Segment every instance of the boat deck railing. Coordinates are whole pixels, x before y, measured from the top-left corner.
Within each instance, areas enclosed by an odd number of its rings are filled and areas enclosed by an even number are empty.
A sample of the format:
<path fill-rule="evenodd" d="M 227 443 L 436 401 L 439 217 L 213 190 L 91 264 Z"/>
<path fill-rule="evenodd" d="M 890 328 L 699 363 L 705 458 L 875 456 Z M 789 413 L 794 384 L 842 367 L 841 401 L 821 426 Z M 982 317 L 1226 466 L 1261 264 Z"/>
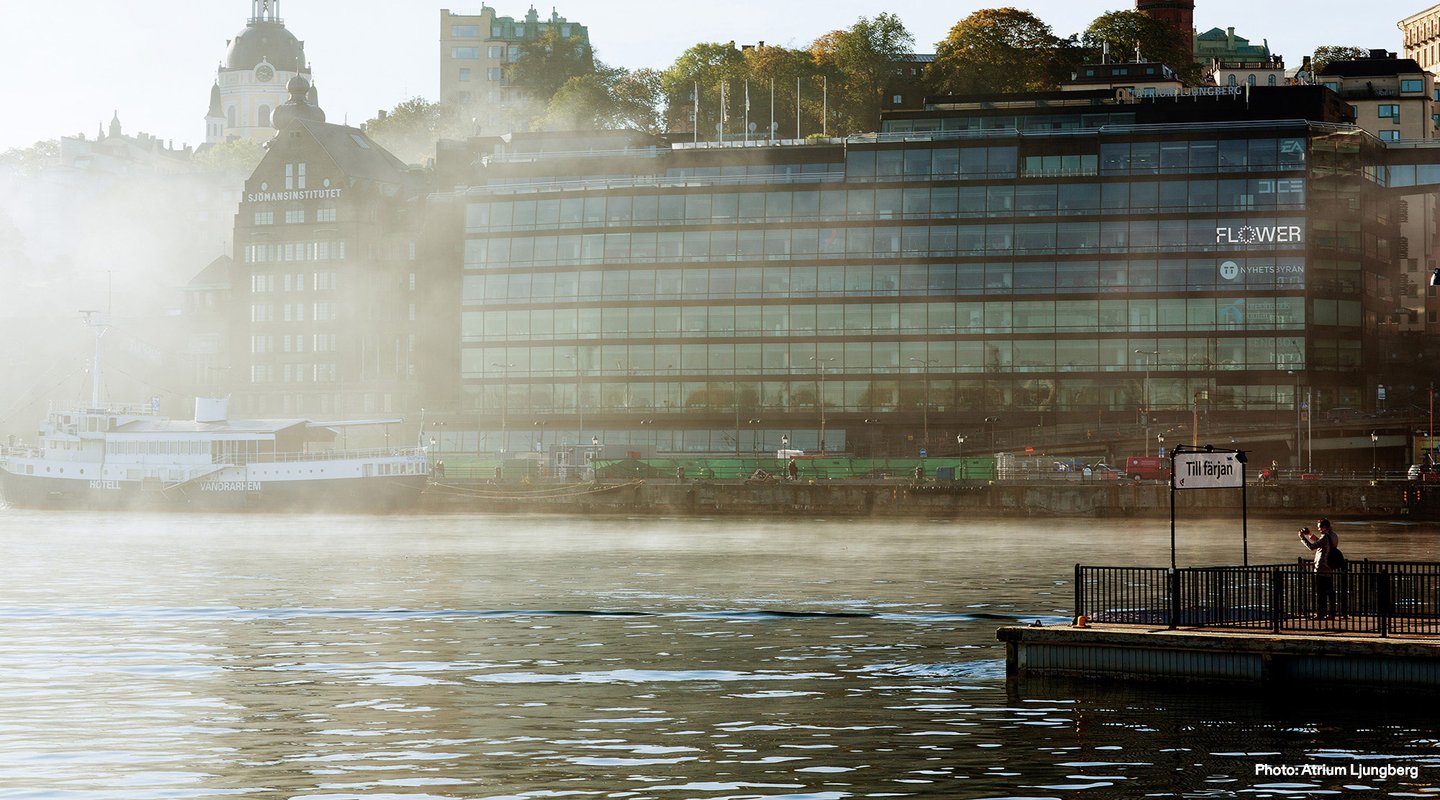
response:
<path fill-rule="evenodd" d="M 1309 558 L 1292 563 L 1265 565 L 1170 568 L 1158 567 L 1075 566 L 1075 614 L 1091 622 L 1175 628 L 1213 628 L 1305 633 L 1332 632 L 1385 636 L 1440 635 L 1440 562 L 1354 560 L 1327 575 L 1316 574 Z"/>
<path fill-rule="evenodd" d="M 427 454 L 423 448 L 374 448 L 351 450 L 331 450 L 299 452 L 264 453 L 249 455 L 235 455 L 225 458 L 216 459 L 214 463 L 222 463 L 242 466 L 247 464 L 312 462 L 326 460 L 370 460 L 423 458 Z"/>

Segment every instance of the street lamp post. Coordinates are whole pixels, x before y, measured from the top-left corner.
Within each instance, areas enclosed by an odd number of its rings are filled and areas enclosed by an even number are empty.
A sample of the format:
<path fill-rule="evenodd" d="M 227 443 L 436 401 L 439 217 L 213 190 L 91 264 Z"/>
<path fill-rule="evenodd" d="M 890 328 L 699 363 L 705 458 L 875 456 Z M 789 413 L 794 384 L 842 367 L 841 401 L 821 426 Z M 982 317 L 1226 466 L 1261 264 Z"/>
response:
<path fill-rule="evenodd" d="M 1378 477 L 1378 459 L 1377 455 L 1378 439 L 1378 432 L 1372 431 L 1370 438 L 1372 442 L 1372 478 Z"/>
<path fill-rule="evenodd" d="M 928 422 L 929 392 L 929 373 L 930 365 L 938 363 L 938 359 L 923 359 L 916 357 L 909 357 L 908 361 L 921 364 L 923 372 L 922 424 L 922 440 L 927 448 L 929 444 L 928 435 Z"/>
<path fill-rule="evenodd" d="M 819 454 L 823 456 L 825 452 L 825 441 L 826 419 L 825 405 L 823 396 L 825 377 L 825 363 L 834 361 L 833 357 L 821 358 L 817 356 L 809 358 L 815 363 L 817 371 L 816 394 L 816 400 L 819 411 Z"/>
<path fill-rule="evenodd" d="M 1148 388 L 1153 360 L 1159 357 L 1159 351 L 1149 351 L 1135 348 L 1134 354 L 1145 356 L 1145 372 L 1142 387 L 1142 408 L 1141 417 L 1143 429 L 1142 433 L 1143 437 L 1142 442 L 1149 440 L 1149 393 Z"/>
<path fill-rule="evenodd" d="M 989 429 L 989 448 L 992 455 L 995 451 L 995 426 L 998 421 L 998 417 L 990 416 L 992 417 L 986 417 L 984 420 Z"/>
<path fill-rule="evenodd" d="M 967 471 L 963 456 L 963 446 L 966 440 L 965 435 L 961 434 L 956 436 L 957 446 L 957 458 L 960 462 L 961 475 L 959 476 L 963 479 L 967 477 Z"/>
<path fill-rule="evenodd" d="M 1163 433 L 1157 435 L 1157 456 L 1163 458 L 1164 452 L 1164 446 L 1165 438 Z"/>
<path fill-rule="evenodd" d="M 492 362 L 491 366 L 501 370 L 502 380 L 500 385 L 502 397 L 501 440 L 499 446 L 499 453 L 504 454 L 507 449 L 508 397 L 508 370 L 514 367 L 513 363 Z"/>
<path fill-rule="evenodd" d="M 578 419 L 577 420 L 576 443 L 577 449 L 581 444 L 581 439 L 583 435 L 584 419 L 584 402 L 581 396 L 583 371 L 577 347 L 575 354 L 564 354 L 564 358 L 574 364 L 576 371 L 576 395 Z"/>

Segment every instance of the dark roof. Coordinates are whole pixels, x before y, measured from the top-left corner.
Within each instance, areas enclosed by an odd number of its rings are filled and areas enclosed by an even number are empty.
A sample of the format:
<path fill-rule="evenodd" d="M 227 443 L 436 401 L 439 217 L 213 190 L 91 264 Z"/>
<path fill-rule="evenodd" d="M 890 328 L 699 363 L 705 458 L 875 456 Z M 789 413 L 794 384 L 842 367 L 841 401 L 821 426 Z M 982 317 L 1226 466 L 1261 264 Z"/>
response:
<path fill-rule="evenodd" d="M 204 269 L 188 282 L 186 288 L 193 290 L 216 288 L 228 288 L 230 284 L 229 270 L 231 265 L 231 260 L 229 256 L 222 255 L 214 260 Z"/>
<path fill-rule="evenodd" d="M 1324 76 L 1349 77 L 1363 77 L 1386 76 L 1400 74 L 1420 73 L 1425 71 L 1414 59 L 1404 58 L 1390 58 L 1367 58 L 1332 62 L 1326 65 L 1319 75 Z"/>
<path fill-rule="evenodd" d="M 226 59 L 226 68 L 249 70 L 263 61 L 267 61 L 278 70 L 298 73 L 306 70 L 303 44 L 280 23 L 268 21 L 252 21 L 230 44 Z"/>
<path fill-rule="evenodd" d="M 352 127 L 305 119 L 296 119 L 292 124 L 307 131 L 332 160 L 342 173 L 348 177 L 372 180 L 385 183 L 402 184 L 410 182 L 407 165 L 367 136 L 364 131 Z"/>

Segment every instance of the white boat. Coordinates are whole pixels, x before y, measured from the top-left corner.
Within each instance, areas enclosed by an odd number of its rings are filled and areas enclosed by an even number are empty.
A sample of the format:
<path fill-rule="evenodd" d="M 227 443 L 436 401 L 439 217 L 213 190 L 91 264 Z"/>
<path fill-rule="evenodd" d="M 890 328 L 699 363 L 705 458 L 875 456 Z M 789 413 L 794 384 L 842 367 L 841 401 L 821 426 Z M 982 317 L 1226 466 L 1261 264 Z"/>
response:
<path fill-rule="evenodd" d="M 393 424 L 399 421 L 229 420 L 227 400 L 198 398 L 194 420 L 175 420 L 159 415 L 157 406 L 104 407 L 99 401 L 100 340 L 105 325 L 90 321 L 97 330 L 91 404 L 83 408 L 51 411 L 40 429 L 38 445 L 9 447 L 0 466 L 0 480 L 6 501 L 14 507 L 80 509 L 152 508 L 203 510 L 358 511 L 383 512 L 413 508 L 429 477 L 428 453 L 422 448 L 339 451 L 331 449 L 341 426 Z"/>

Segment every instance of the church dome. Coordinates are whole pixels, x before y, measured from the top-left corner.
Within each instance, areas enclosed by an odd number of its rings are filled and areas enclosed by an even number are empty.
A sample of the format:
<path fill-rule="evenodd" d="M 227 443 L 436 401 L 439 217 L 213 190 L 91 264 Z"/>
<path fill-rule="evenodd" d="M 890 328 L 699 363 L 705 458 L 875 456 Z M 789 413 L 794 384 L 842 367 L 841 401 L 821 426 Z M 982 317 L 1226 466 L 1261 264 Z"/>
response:
<path fill-rule="evenodd" d="M 312 90 L 312 86 L 304 77 L 298 75 L 288 80 L 287 89 L 291 98 L 276 108 L 272 116 L 273 126 L 279 131 L 295 120 L 325 121 L 325 114 L 319 107 L 310 103 L 307 97 Z"/>
<path fill-rule="evenodd" d="M 306 68 L 303 44 L 279 22 L 258 20 L 250 23 L 230 44 L 226 59 L 226 67 L 230 69 L 248 70 L 253 68 L 262 61 L 267 61 L 278 70 L 290 72 L 303 72 Z"/>

